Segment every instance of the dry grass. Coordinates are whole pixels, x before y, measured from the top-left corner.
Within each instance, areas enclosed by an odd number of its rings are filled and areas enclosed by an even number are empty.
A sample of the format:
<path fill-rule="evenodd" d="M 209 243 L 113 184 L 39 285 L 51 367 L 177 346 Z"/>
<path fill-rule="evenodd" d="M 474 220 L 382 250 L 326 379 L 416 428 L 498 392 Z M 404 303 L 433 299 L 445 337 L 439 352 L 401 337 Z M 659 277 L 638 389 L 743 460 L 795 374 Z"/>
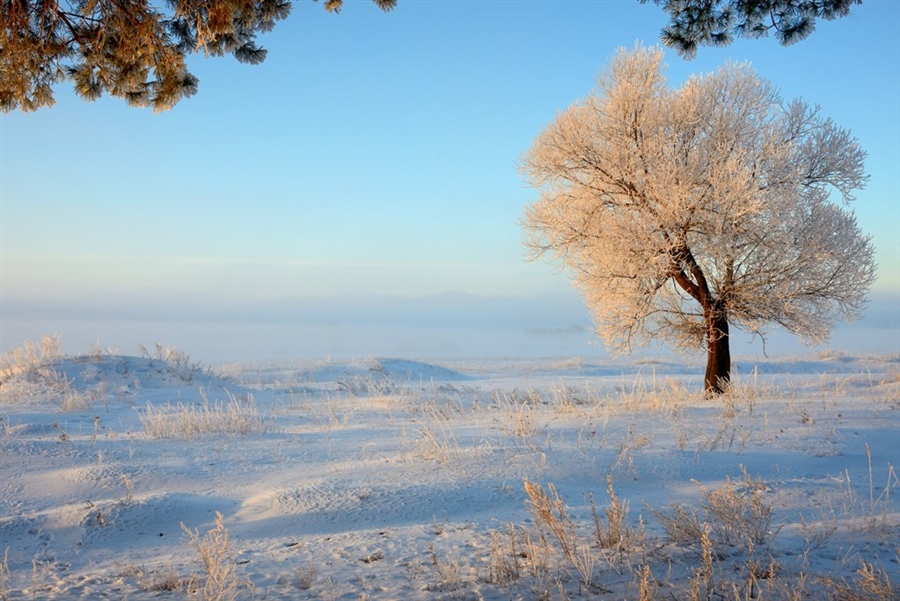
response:
<path fill-rule="evenodd" d="M 650 435 L 636 435 L 636 424 L 630 424 L 627 432 L 620 440 L 617 446 L 617 451 L 616 458 L 610 467 L 611 472 L 619 471 L 637 480 L 638 474 L 634 462 L 634 453 L 649 445 L 651 441 Z"/>
<path fill-rule="evenodd" d="M 9 598 L 9 588 L 10 574 L 8 564 L 9 547 L 5 547 L 2 559 L 0 562 L 0 601 L 7 601 Z"/>
<path fill-rule="evenodd" d="M 55 363 L 63 358 L 60 336 L 43 336 L 40 345 L 28 341 L 0 356 L 0 403 L 21 404 L 54 402 L 58 404 L 60 410 L 64 412 L 74 412 L 86 410 L 92 407 L 96 401 L 106 399 L 106 384 L 101 382 L 95 388 L 83 391 L 77 390 L 72 385 L 76 382 L 68 378 L 65 373 L 56 369 Z"/>
<path fill-rule="evenodd" d="M 491 559 L 487 581 L 493 584 L 505 585 L 518 581 L 522 574 L 522 562 L 524 558 L 519 548 L 519 540 L 520 536 L 515 525 L 510 523 L 503 532 L 491 531 Z"/>
<path fill-rule="evenodd" d="M 141 590 L 149 592 L 166 593 L 180 592 L 193 589 L 194 580 L 190 577 L 181 577 L 170 564 L 165 570 L 154 569 L 149 572 L 143 567 L 133 565 L 127 567 L 124 571 L 123 576 L 134 578 L 138 586 Z"/>
<path fill-rule="evenodd" d="M 532 536 L 531 529 L 519 527 L 509 522 L 502 530 L 490 532 L 490 545 L 491 549 L 490 562 L 485 580 L 491 584 L 503 586 L 514 584 L 523 578 L 531 578 L 533 582 L 546 582 L 550 574 L 550 548 L 543 536 Z"/>
<path fill-rule="evenodd" d="M 58 403 L 62 410 L 77 410 L 83 408 L 87 401 L 82 394 L 74 391 L 71 386 L 73 382 L 68 379 L 65 374 L 56 370 L 49 364 L 42 364 L 12 376 L 0 383 L 0 404 L 30 404 L 37 403 L 44 404 L 50 402 Z"/>
<path fill-rule="evenodd" d="M 682 546 L 690 546 L 702 541 L 704 536 L 710 537 L 712 543 L 719 551 L 727 546 L 763 545 L 768 544 L 778 532 L 771 527 L 773 508 L 764 498 L 765 485 L 760 480 L 750 480 L 745 488 L 737 489 L 729 477 L 724 486 L 711 490 L 702 487 L 701 513 L 693 508 L 675 504 L 671 506 L 670 513 L 653 511 L 655 516 L 672 542 Z"/>
<path fill-rule="evenodd" d="M 849 582 L 845 580 L 839 582 L 829 581 L 825 582 L 829 592 L 829 597 L 834 601 L 896 601 L 900 596 L 900 588 L 890 582 L 889 574 L 869 564 L 864 562 L 856 572 L 856 578 Z"/>
<path fill-rule="evenodd" d="M 615 406 L 630 410 L 671 410 L 681 403 L 699 396 L 689 391 L 684 383 L 675 379 L 667 378 L 660 380 L 657 376 L 655 369 L 652 369 L 649 377 L 638 373 L 631 382 L 624 381 L 618 388 L 618 395 L 611 400 Z"/>
<path fill-rule="evenodd" d="M 62 356 L 61 338 L 57 335 L 49 336 L 42 336 L 40 345 L 31 341 L 27 341 L 0 356 L 0 384 L 17 375 L 29 372 L 46 365 Z"/>
<path fill-rule="evenodd" d="M 252 595 L 252 588 L 249 581 L 241 578 L 237 575 L 235 559 L 228 532 L 224 525 L 224 516 L 217 511 L 213 528 L 201 536 L 198 531 L 189 529 L 182 523 L 182 529 L 188 540 L 188 544 L 195 552 L 203 565 L 204 577 L 202 581 L 191 582 L 197 586 L 188 592 L 204 601 L 228 601 Z"/>
<path fill-rule="evenodd" d="M 186 405 L 182 403 L 157 408 L 148 402 L 146 409 L 139 415 L 141 425 L 145 433 L 153 438 L 168 439 L 191 439 L 207 435 L 224 434 L 238 435 L 263 434 L 269 429 L 269 423 L 261 416 L 251 394 L 241 399 L 227 392 L 228 402 L 210 402 L 203 394 L 201 388 L 202 403 L 198 405 Z"/>
<path fill-rule="evenodd" d="M 865 519 L 867 529 L 874 530 L 889 531 L 888 513 L 891 505 L 890 498 L 892 488 L 900 487 L 900 480 L 891 464 L 887 464 L 887 476 L 885 486 L 879 490 L 876 489 L 872 460 L 871 449 L 866 442 L 865 447 L 868 466 L 868 478 L 869 490 L 868 501 L 865 511 L 866 515 Z"/>
<path fill-rule="evenodd" d="M 576 387 L 562 383 L 552 386 L 549 392 L 549 399 L 548 404 L 554 412 L 563 414 L 581 411 L 594 407 L 600 403 L 600 399 L 588 383 Z"/>
<path fill-rule="evenodd" d="M 411 440 L 407 434 L 406 426 L 403 427 L 402 441 L 407 453 L 414 457 L 442 464 L 453 464 L 462 475 L 466 472 L 464 462 L 465 457 L 479 455 L 489 452 L 487 446 L 464 448 L 465 438 L 461 443 L 454 429 L 454 419 L 461 414 L 461 409 L 454 404 L 439 404 L 433 400 L 417 408 L 415 417 L 410 419 L 415 425 L 416 435 Z"/>
<path fill-rule="evenodd" d="M 537 424 L 537 415 L 542 402 L 540 396 L 531 390 L 522 395 L 514 390 L 508 393 L 499 391 L 495 391 L 492 396 L 497 414 L 496 422 L 502 433 L 510 438 L 518 452 L 540 452 L 540 448 L 535 439 L 539 431 Z"/>
<path fill-rule="evenodd" d="M 717 542 L 729 545 L 740 545 L 749 542 L 758 545 L 767 544 L 775 534 L 771 529 L 773 507 L 763 499 L 764 487 L 753 487 L 748 491 L 735 489 L 730 479 L 726 479 L 725 486 L 706 492 L 703 507 L 714 528 Z"/>
<path fill-rule="evenodd" d="M 657 599 L 658 585 L 651 572 L 650 566 L 646 565 L 642 565 L 637 572 L 638 586 L 638 601 L 654 601 Z"/>
<path fill-rule="evenodd" d="M 202 372 L 200 363 L 191 361 L 189 355 L 179 350 L 175 347 L 171 345 L 163 345 L 162 343 L 156 342 L 152 351 L 147 349 L 144 345 L 139 345 L 139 349 L 141 356 L 147 359 L 158 361 L 166 364 L 170 371 L 177 375 L 182 381 L 188 384 L 192 384 L 195 376 Z"/>
<path fill-rule="evenodd" d="M 432 412 L 423 419 L 418 420 L 418 433 L 412 443 L 407 443 L 408 450 L 416 457 L 439 463 L 455 462 L 460 467 L 462 462 L 460 455 L 461 451 L 459 443 L 449 421 L 438 412 Z"/>
<path fill-rule="evenodd" d="M 572 520 L 565 509 L 565 505 L 552 483 L 548 483 L 546 493 L 542 486 L 524 479 L 524 487 L 528 496 L 527 507 L 533 517 L 535 525 L 542 535 L 551 534 L 557 542 L 565 557 L 577 571 L 585 588 L 592 588 L 595 558 L 591 552 L 590 545 L 581 541 L 576 524 Z"/>
<path fill-rule="evenodd" d="M 60 409 L 65 412 L 73 412 L 86 410 L 92 407 L 93 403 L 92 398 L 88 395 L 78 391 L 70 390 L 63 397 L 60 404 Z"/>
<path fill-rule="evenodd" d="M 443 559 L 438 556 L 435 551 L 433 545 L 429 545 L 429 555 L 431 564 L 433 580 L 428 589 L 432 591 L 446 592 L 457 591 L 465 586 L 465 582 L 462 576 L 461 566 L 458 560 L 452 559 Z"/>
<path fill-rule="evenodd" d="M 700 537 L 701 557 L 701 563 L 699 567 L 694 568 L 694 575 L 690 582 L 689 597 L 690 601 L 711 601 L 715 592 L 715 570 L 714 555 L 712 549 L 712 542 L 709 536 L 709 525 L 704 522 Z"/>
<path fill-rule="evenodd" d="M 608 487 L 607 491 L 611 501 L 604 512 L 606 518 L 605 523 L 599 516 L 593 495 L 591 495 L 591 505 L 595 534 L 598 546 L 602 549 L 610 549 L 623 550 L 629 547 L 634 541 L 634 532 L 628 522 L 629 502 L 618 498 L 614 490 L 612 482 L 612 475 L 607 476 Z"/>

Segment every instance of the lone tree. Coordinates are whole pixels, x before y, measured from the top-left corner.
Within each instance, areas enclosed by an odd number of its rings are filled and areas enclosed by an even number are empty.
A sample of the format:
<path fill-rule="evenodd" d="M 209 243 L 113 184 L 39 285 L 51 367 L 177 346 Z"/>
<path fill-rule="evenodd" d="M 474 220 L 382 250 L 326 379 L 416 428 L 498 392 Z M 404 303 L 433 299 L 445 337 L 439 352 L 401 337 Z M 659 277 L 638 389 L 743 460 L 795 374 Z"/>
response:
<path fill-rule="evenodd" d="M 215 56 L 231 54 L 240 62 L 255 64 L 264 61 L 266 51 L 256 45 L 256 33 L 270 31 L 276 22 L 290 14 L 291 2 L 287 0 L 160 0 L 156 3 L 146 0 L 0 0 L 0 110 L 33 110 L 54 104 L 52 85 L 64 79 L 71 79 L 78 94 L 86 100 L 95 100 L 105 92 L 140 107 L 152 106 L 157 112 L 171 108 L 181 99 L 196 93 L 198 80 L 186 69 L 186 55 L 199 51 Z M 339 12 L 343 0 L 325 0 L 325 9 L 331 12 Z M 398 0 L 373 0 L 384 11 L 392 10 Z"/>
<path fill-rule="evenodd" d="M 760 38 L 768 36 L 771 31 L 782 45 L 790 45 L 805 38 L 814 31 L 816 19 L 832 20 L 848 15 L 853 4 L 861 4 L 863 0 L 772 0 L 756 1 L 736 0 L 639 0 L 643 3 L 651 1 L 660 6 L 671 16 L 671 23 L 663 29 L 661 37 L 664 44 L 674 49 L 687 58 L 695 56 L 698 45 L 724 46 L 731 43 L 735 36 L 746 38 Z"/>
<path fill-rule="evenodd" d="M 661 49 L 621 50 L 598 82 L 598 89 L 563 112 L 540 134 L 523 160 L 523 170 L 541 196 L 526 209 L 523 222 L 533 259 L 546 254 L 567 269 L 592 312 L 598 332 L 614 350 L 629 351 L 633 344 L 657 338 L 683 348 L 707 348 L 705 388 L 710 395 L 722 392 L 730 380 L 729 325 L 761 334 L 765 324 L 778 324 L 810 343 L 824 341 L 836 316 L 853 318 L 861 312 L 875 272 L 872 242 L 861 231 L 848 204 L 867 179 L 862 167 L 865 155 L 854 138 L 800 100 L 784 105 L 775 89 L 745 64 L 728 64 L 711 74 L 693 77 L 677 90 L 667 87 Z M 844 203 L 830 201 L 835 192 Z"/>

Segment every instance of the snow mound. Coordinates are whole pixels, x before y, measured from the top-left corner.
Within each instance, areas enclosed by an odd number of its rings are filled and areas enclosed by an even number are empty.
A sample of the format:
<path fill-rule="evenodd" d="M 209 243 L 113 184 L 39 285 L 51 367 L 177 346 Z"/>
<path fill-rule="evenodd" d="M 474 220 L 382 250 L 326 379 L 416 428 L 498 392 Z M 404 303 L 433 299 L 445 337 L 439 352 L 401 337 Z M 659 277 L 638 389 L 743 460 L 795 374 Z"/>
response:
<path fill-rule="evenodd" d="M 417 381 L 461 381 L 473 379 L 471 377 L 455 370 L 423 362 L 391 358 L 381 358 L 370 360 L 370 371 L 384 374 L 394 379 Z"/>
<path fill-rule="evenodd" d="M 310 382 L 339 382 L 351 379 L 387 379 L 398 382 L 407 381 L 415 382 L 422 381 L 426 382 L 441 381 L 464 381 L 472 378 L 456 370 L 424 362 L 394 358 L 372 358 L 350 363 L 327 363 L 300 370 L 301 379 Z"/>

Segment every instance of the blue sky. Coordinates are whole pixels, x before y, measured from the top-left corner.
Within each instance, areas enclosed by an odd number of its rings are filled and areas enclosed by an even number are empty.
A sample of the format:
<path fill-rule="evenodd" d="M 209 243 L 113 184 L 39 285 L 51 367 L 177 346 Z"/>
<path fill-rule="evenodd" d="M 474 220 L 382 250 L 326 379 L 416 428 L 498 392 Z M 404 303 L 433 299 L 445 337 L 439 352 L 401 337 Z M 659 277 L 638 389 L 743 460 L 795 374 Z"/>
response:
<path fill-rule="evenodd" d="M 338 323 L 395 321 L 408 312 L 437 326 L 505 319 L 538 328 L 590 323 L 565 279 L 550 265 L 524 262 L 518 218 L 533 194 L 522 182 L 516 162 L 555 114 L 589 92 L 596 76 L 618 47 L 656 43 L 666 17 L 657 6 L 635 1 L 400 1 L 396 10 L 386 15 L 366 0 L 346 2 L 341 15 L 327 14 L 320 3 L 298 0 L 290 17 L 259 40 L 270 52 L 262 66 L 244 66 L 229 58 L 192 58 L 191 70 L 201 80 L 198 94 L 159 116 L 106 98 L 90 104 L 76 99 L 65 84 L 57 88 L 57 106 L 34 113 L 0 115 L 0 324 L 3 349 L 54 330 L 83 351 L 82 338 L 129 348 L 141 322 L 169 323 L 168 337 L 179 338 L 179 326 L 204 320 Z M 667 52 L 668 76 L 674 86 L 691 74 L 713 70 L 727 60 L 749 61 L 789 99 L 801 96 L 857 136 L 869 154 L 866 168 L 872 179 L 855 204 L 861 226 L 874 237 L 880 277 L 872 293 L 900 311 L 900 107 L 900 2 L 870 2 L 854 7 L 850 17 L 820 24 L 810 38 L 786 49 L 772 40 L 740 41 L 721 49 L 703 48 L 693 62 Z M 221 331 L 210 336 L 245 336 Z"/>

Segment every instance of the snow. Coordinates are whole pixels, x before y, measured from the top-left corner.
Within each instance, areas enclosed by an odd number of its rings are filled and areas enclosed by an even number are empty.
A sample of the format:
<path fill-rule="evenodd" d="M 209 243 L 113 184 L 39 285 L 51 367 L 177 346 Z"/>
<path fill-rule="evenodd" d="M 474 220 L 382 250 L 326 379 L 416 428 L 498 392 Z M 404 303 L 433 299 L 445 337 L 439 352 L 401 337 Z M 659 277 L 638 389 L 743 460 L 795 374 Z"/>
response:
<path fill-rule="evenodd" d="M 3 379 L 0 389 L 0 552 L 5 552 L 0 590 L 8 599 L 155 598 L 323 599 L 426 599 L 639 598 L 643 573 L 647 598 L 688 598 L 698 589 L 717 598 L 789 598 L 799 590 L 810 599 L 889 580 L 897 596 L 900 577 L 900 387 L 900 355 L 803 355 L 783 358 L 737 357 L 734 391 L 721 399 L 702 398 L 702 365 L 673 358 L 619 361 L 580 358 L 442 359 L 439 363 L 391 356 L 342 361 L 244 362 L 208 369 L 182 355 L 157 352 L 135 356 L 100 354 L 47 358 Z M 588 570 L 586 578 L 548 530 L 539 530 L 524 487 L 525 480 L 558 491 Z M 715 490 L 771 510 L 771 522 L 753 545 L 739 534 L 726 543 L 723 525 L 703 510 Z M 701 540 L 675 541 L 663 526 L 679 505 L 707 520 L 713 540 L 712 572 L 705 574 Z M 217 511 L 230 542 L 223 560 L 234 588 L 216 591 L 197 550 L 215 534 Z M 615 548 L 603 548 L 595 531 L 592 496 L 602 525 L 611 506 L 610 481 L 617 499 L 627 504 L 626 540 Z M 197 420 L 197 430 L 182 432 L 175 425 Z M 151 435 L 151 419 L 169 436 Z M 232 430 L 215 431 L 228 418 Z"/>

